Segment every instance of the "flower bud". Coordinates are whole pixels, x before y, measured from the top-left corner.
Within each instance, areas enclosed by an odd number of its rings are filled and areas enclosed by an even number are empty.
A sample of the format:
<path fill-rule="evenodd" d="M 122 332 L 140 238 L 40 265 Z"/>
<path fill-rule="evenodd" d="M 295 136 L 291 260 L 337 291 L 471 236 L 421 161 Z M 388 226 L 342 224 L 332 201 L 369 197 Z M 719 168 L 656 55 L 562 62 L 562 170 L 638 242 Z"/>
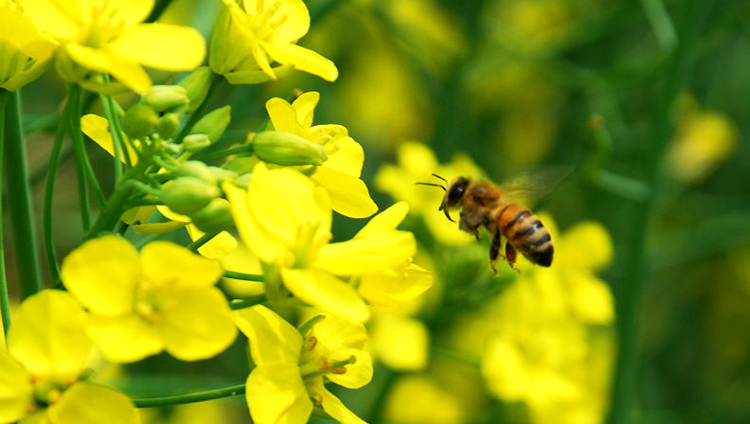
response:
<path fill-rule="evenodd" d="M 174 135 L 179 124 L 179 119 L 180 115 L 176 113 L 167 113 L 159 119 L 156 125 L 156 130 L 160 137 L 165 140 L 170 139 Z"/>
<path fill-rule="evenodd" d="M 200 230 L 206 233 L 214 233 L 231 228 L 234 224 L 229 203 L 226 199 L 220 198 L 214 198 L 208 205 L 196 212 L 189 215 L 192 223 Z"/>
<path fill-rule="evenodd" d="M 264 162 L 287 166 L 311 165 L 320 166 L 328 157 L 325 148 L 319 144 L 292 133 L 277 131 L 264 131 L 259 133 L 254 137 L 253 142 L 254 153 Z"/>
<path fill-rule="evenodd" d="M 191 176 L 207 181 L 211 182 L 213 185 L 216 181 L 212 173 L 209 169 L 209 166 L 202 162 L 194 160 L 190 160 L 183 163 L 179 166 L 179 173 L 186 175 Z"/>
<path fill-rule="evenodd" d="M 154 109 L 142 103 L 139 103 L 129 108 L 126 112 L 123 119 L 123 129 L 127 135 L 133 138 L 142 138 L 150 134 L 153 130 L 159 118 L 158 114 L 154 110 Z"/>
<path fill-rule="evenodd" d="M 198 68 L 182 80 L 178 85 L 184 87 L 186 90 L 189 101 L 187 112 L 193 112 L 202 104 L 208 92 L 209 86 L 209 81 L 212 73 L 209 67 L 204 66 Z"/>
<path fill-rule="evenodd" d="M 142 102 L 153 108 L 156 112 L 171 111 L 176 112 L 185 110 L 189 102 L 186 89 L 178 85 L 157 85 L 151 87 L 142 97 Z"/>
<path fill-rule="evenodd" d="M 217 141 L 221 136 L 230 122 L 230 116 L 231 106 L 226 106 L 215 110 L 207 114 L 196 123 L 191 132 L 193 134 L 206 134 L 212 143 Z"/>
<path fill-rule="evenodd" d="M 195 177 L 186 176 L 177 178 L 169 185 L 163 191 L 161 198 L 165 205 L 178 214 L 188 215 L 202 209 L 214 199 L 221 195 L 221 191 L 217 186 Z"/>
<path fill-rule="evenodd" d="M 211 145 L 211 141 L 207 134 L 190 134 L 183 139 L 183 147 L 185 151 L 190 152 L 196 152 L 202 150 Z"/>

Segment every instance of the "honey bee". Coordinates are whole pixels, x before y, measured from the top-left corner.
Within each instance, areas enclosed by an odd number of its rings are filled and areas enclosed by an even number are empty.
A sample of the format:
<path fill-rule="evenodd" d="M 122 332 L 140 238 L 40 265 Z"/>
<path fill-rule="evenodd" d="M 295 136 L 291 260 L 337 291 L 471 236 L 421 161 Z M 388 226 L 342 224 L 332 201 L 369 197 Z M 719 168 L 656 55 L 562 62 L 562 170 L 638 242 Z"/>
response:
<path fill-rule="evenodd" d="M 518 251 L 535 264 L 549 268 L 553 260 L 554 245 L 548 229 L 544 226 L 539 218 L 526 208 L 509 200 L 505 188 L 483 180 L 473 181 L 466 177 L 459 177 L 449 184 L 446 179 L 436 174 L 431 174 L 442 181 L 447 185 L 428 183 L 416 183 L 423 185 L 440 187 L 446 192 L 439 208 L 451 222 L 455 222 L 450 215 L 450 210 L 460 209 L 459 229 L 474 235 L 480 241 L 479 228 L 483 225 L 492 236 L 489 255 L 491 269 L 497 276 L 496 263 L 499 257 L 503 257 L 514 271 L 519 272 L 515 265 Z M 505 254 L 500 254 L 501 244 L 501 236 L 506 239 Z"/>

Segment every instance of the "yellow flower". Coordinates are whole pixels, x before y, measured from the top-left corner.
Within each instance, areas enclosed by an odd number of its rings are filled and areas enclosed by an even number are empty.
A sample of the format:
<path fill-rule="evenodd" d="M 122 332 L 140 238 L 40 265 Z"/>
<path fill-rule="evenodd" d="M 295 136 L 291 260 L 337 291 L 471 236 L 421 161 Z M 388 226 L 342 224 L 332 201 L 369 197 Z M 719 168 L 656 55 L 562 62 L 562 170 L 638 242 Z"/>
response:
<path fill-rule="evenodd" d="M 453 390 L 440 386 L 436 380 L 426 375 L 418 374 L 406 374 L 395 382 L 393 389 L 389 393 L 384 409 L 384 416 L 388 422 L 411 424 L 458 424 L 467 422 L 467 414 Z"/>
<path fill-rule="evenodd" d="M 424 369 L 428 364 L 429 332 L 426 326 L 420 321 L 405 314 L 379 314 L 373 320 L 373 324 L 370 333 L 370 348 L 374 357 L 392 369 L 400 371 L 415 371 Z"/>
<path fill-rule="evenodd" d="M 72 2 L 65 0 L 19 0 L 24 11 L 39 29 L 60 43 L 56 59 L 56 67 L 63 78 L 95 91 L 115 91 L 119 87 L 115 84 L 109 87 L 101 78 L 101 74 L 111 74 L 120 84 L 137 93 L 144 93 L 151 85 L 151 81 L 143 66 L 169 71 L 183 71 L 198 67 L 204 59 L 205 47 L 203 37 L 193 28 L 157 23 L 141 24 L 153 7 L 153 0 L 132 1 L 122 0 L 98 0 L 86 2 Z"/>
<path fill-rule="evenodd" d="M 412 233 L 395 230 L 378 232 L 366 230 L 351 240 L 329 244 L 332 214 L 327 192 L 297 171 L 287 168 L 269 170 L 262 162 L 255 167 L 247 191 L 225 184 L 224 189 L 231 204 L 233 216 L 242 240 L 263 263 L 272 265 L 277 269 L 284 284 L 295 296 L 309 304 L 357 321 L 365 321 L 369 316 L 369 308 L 351 284 L 357 277 L 393 272 L 395 278 L 402 278 L 416 250 L 416 243 Z M 424 285 L 421 278 L 413 278 L 414 285 Z"/>
<path fill-rule="evenodd" d="M 209 62 L 213 71 L 226 77 L 231 84 L 249 84 L 258 83 L 277 78 L 279 73 L 287 73 L 293 69 L 298 69 L 321 77 L 329 81 L 336 80 L 339 71 L 331 61 L 313 51 L 296 45 L 297 41 L 308 32 L 310 24 L 309 11 L 302 0 L 244 0 L 239 4 L 233 0 L 223 0 L 226 8 L 219 17 L 212 36 Z M 282 65 L 273 69 L 272 62 Z"/>
<path fill-rule="evenodd" d="M 324 377 L 330 381 L 347 388 L 354 389 L 364 386 L 371 380 L 373 371 L 370 356 L 364 349 L 367 338 L 364 326 L 333 315 L 322 315 L 305 334 L 301 335 L 294 327 L 264 306 L 259 305 L 234 312 L 237 325 L 248 338 L 254 367 L 246 381 L 246 399 L 254 422 L 260 424 L 301 424 L 307 422 L 314 406 L 322 407 L 324 411 L 342 424 L 360 424 L 365 423 L 344 406 L 342 402 L 324 387 Z"/>
<path fill-rule="evenodd" d="M 100 348 L 107 359 L 113 362 L 131 362 L 165 350 L 178 359 L 190 361 L 212 357 L 226 349 L 234 340 L 236 333 L 225 297 L 214 285 L 223 272 L 218 263 L 201 257 L 180 246 L 168 242 L 158 241 L 147 244 L 140 255 L 130 243 L 118 236 L 106 236 L 85 243 L 65 258 L 62 267 L 62 279 L 67 289 L 89 309 L 90 315 L 87 324 L 88 333 Z"/>
<path fill-rule="evenodd" d="M 338 125 L 312 125 L 314 110 L 318 103 L 320 95 L 316 92 L 308 92 L 301 95 L 291 104 L 280 98 L 273 98 L 267 101 L 266 106 L 273 128 L 277 131 L 289 132 L 322 145 L 328 153 L 328 159 L 320 166 L 315 168 L 311 178 L 324 187 L 330 196 L 332 208 L 338 213 L 355 218 L 367 217 L 378 211 L 377 207 L 370 197 L 368 189 L 360 177 L 364 159 L 363 148 L 349 136 L 345 127 Z"/>
<path fill-rule="evenodd" d="M 21 305 L 8 332 L 8 351 L 0 350 L 0 422 L 14 422 L 24 417 L 24 422 L 71 424 L 97 424 L 103 422 L 121 424 L 140 424 L 137 412 L 128 397 L 112 389 L 81 380 L 84 369 L 91 355 L 93 346 L 84 329 L 85 312 L 67 292 L 52 290 L 45 290 L 26 299 Z"/>
<path fill-rule="evenodd" d="M 555 241 L 556 257 L 553 266 L 549 268 L 534 267 L 524 259 L 519 262 L 522 272 L 517 281 L 504 292 L 489 313 L 493 321 L 502 324 L 494 325 L 494 334 L 487 340 L 482 362 L 482 371 L 491 393 L 503 400 L 511 402 L 521 401 L 527 403 L 534 423 L 587 423 L 601 421 L 606 412 L 614 344 L 614 308 L 612 295 L 606 283 L 594 274 L 609 264 L 613 255 L 612 242 L 605 228 L 594 222 L 581 222 L 560 235 L 551 217 L 540 215 Z"/>
<path fill-rule="evenodd" d="M 398 150 L 397 157 L 398 166 L 387 164 L 380 168 L 375 178 L 375 184 L 378 189 L 389 194 L 397 200 L 405 201 L 410 205 L 413 211 L 423 216 L 428 227 L 435 236 L 442 244 L 455 245 L 463 245 L 473 242 L 474 238 L 466 233 L 460 231 L 456 225 L 446 220 L 444 214 L 438 210 L 444 193 L 436 188 L 416 185 L 417 182 L 428 182 L 439 183 L 430 174 L 435 173 L 450 181 L 459 176 L 465 176 L 475 178 L 480 178 L 484 174 L 467 156 L 460 154 L 455 156 L 449 164 L 440 166 L 431 150 L 426 145 L 415 142 L 409 142 L 401 145 Z"/>
<path fill-rule="evenodd" d="M 0 87 L 9 91 L 15 91 L 38 77 L 48 69 L 56 46 L 55 42 L 47 37 L 38 30 L 28 17 L 23 15 L 17 4 L 13 2 L 3 1 L 0 5 L 0 27 L 4 28 L 0 36 Z"/>

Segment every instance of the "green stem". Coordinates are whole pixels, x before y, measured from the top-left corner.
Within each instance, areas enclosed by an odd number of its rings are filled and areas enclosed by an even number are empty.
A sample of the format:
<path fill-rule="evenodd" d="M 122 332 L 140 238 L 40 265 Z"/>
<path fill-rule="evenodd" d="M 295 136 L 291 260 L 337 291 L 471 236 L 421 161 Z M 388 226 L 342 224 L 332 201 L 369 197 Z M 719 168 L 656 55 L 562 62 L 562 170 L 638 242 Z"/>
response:
<path fill-rule="evenodd" d="M 26 155 L 20 117 L 20 97 L 17 91 L 7 93 L 5 116 L 5 126 L 4 161 L 7 196 L 13 234 L 13 243 L 16 256 L 17 269 L 20 286 L 21 299 L 24 299 L 42 289 L 39 264 L 37 253 L 37 242 L 31 198 L 31 193 L 26 163 Z"/>
<path fill-rule="evenodd" d="M 104 109 L 106 118 L 108 122 L 113 145 L 113 165 L 115 182 L 116 184 L 120 182 L 122 178 L 122 150 L 124 146 L 121 139 L 121 133 L 118 126 L 119 121 L 118 120 L 111 96 L 103 95 L 100 96 Z M 130 166 L 129 154 L 125 154 L 126 164 Z"/>
<path fill-rule="evenodd" d="M 131 399 L 136 408 L 144 408 L 193 403 L 244 394 L 246 389 L 245 384 L 241 384 L 224 388 L 188 394 L 182 395 L 149 398 L 137 399 Z"/>
<path fill-rule="evenodd" d="M 90 225 L 90 213 L 85 166 L 87 162 L 85 155 L 85 148 L 82 135 L 80 131 L 80 118 L 81 98 L 82 90 L 80 86 L 72 83 L 68 83 L 67 96 L 72 105 L 71 112 L 68 117 L 70 121 L 71 131 L 71 137 L 73 141 L 73 146 L 76 159 L 76 168 L 80 207 L 80 212 L 83 232 L 86 232 Z"/>
<path fill-rule="evenodd" d="M 223 76 L 216 74 L 212 74 L 211 80 L 208 92 L 200 106 L 195 111 L 177 135 L 172 141 L 176 144 L 180 144 L 186 135 L 187 136 L 195 125 L 204 114 L 211 102 L 211 100 L 221 86 L 224 80 Z"/>
<path fill-rule="evenodd" d="M 230 309 L 235 310 L 251 307 L 262 303 L 268 300 L 266 294 L 261 294 L 254 296 L 243 299 L 238 299 L 232 300 L 229 304 Z"/>
<path fill-rule="evenodd" d="M 126 174 L 124 181 L 119 184 L 110 198 L 106 206 L 100 213 L 85 236 L 86 240 L 93 238 L 105 231 L 111 231 L 114 227 L 122 214 L 125 206 L 131 195 L 135 190 L 143 188 L 145 185 L 135 180 L 128 180 Z M 130 170 L 133 174 L 137 174 L 143 171 L 140 164 Z"/>
<path fill-rule="evenodd" d="M 244 145 L 237 147 L 215 152 L 208 154 L 200 158 L 202 161 L 207 163 L 219 159 L 224 158 L 231 155 L 240 154 L 252 154 L 254 150 L 251 142 Z"/>
<path fill-rule="evenodd" d="M 5 268 L 4 257 L 5 259 L 2 226 L 2 207 L 0 207 L 0 315 L 2 318 L 2 323 L 5 337 L 11 324 L 9 294 Z M 7 90 L 2 89 L 0 92 L 0 187 L 2 187 L 2 155 L 5 136 L 5 118 L 6 104 L 9 94 Z"/>
<path fill-rule="evenodd" d="M 239 272 L 229 271 L 225 270 L 223 274 L 224 277 L 249 281 L 264 282 L 264 276 L 261 274 L 248 274 Z"/>
<path fill-rule="evenodd" d="M 670 113 L 689 70 L 690 61 L 693 57 L 691 49 L 698 34 L 701 20 L 707 13 L 705 5 L 709 3 L 698 0 L 689 0 L 681 3 L 682 11 L 680 31 L 676 47 L 669 62 L 661 74 L 665 76 L 664 87 L 655 116 L 650 154 L 646 159 L 644 166 L 648 170 L 647 183 L 654 188 L 645 201 L 635 205 L 631 221 L 636 224 L 637 231 L 632 234 L 632 238 L 620 254 L 628 262 L 624 264 L 624 274 L 615 286 L 620 290 L 616 293 L 618 322 L 619 352 L 617 359 L 609 420 L 609 424 L 625 424 L 634 422 L 633 409 L 637 403 L 639 367 L 638 337 L 640 330 L 640 310 L 643 291 L 648 274 L 649 260 L 645 246 L 649 223 L 657 211 L 656 202 L 663 190 L 663 158 L 666 147 L 670 139 L 672 130 Z"/>

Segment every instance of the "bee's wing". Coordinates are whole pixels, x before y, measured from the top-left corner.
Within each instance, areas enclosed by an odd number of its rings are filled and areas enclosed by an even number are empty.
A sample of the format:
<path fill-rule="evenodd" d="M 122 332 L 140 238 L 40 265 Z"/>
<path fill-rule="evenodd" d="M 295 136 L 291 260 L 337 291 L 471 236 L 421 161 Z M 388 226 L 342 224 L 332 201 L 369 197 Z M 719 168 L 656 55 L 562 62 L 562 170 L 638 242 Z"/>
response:
<path fill-rule="evenodd" d="M 573 172 L 575 166 L 569 165 L 559 165 L 540 170 L 521 173 L 517 174 L 506 180 L 501 185 L 507 199 L 524 203 L 532 203 L 547 196 L 564 180 Z"/>

